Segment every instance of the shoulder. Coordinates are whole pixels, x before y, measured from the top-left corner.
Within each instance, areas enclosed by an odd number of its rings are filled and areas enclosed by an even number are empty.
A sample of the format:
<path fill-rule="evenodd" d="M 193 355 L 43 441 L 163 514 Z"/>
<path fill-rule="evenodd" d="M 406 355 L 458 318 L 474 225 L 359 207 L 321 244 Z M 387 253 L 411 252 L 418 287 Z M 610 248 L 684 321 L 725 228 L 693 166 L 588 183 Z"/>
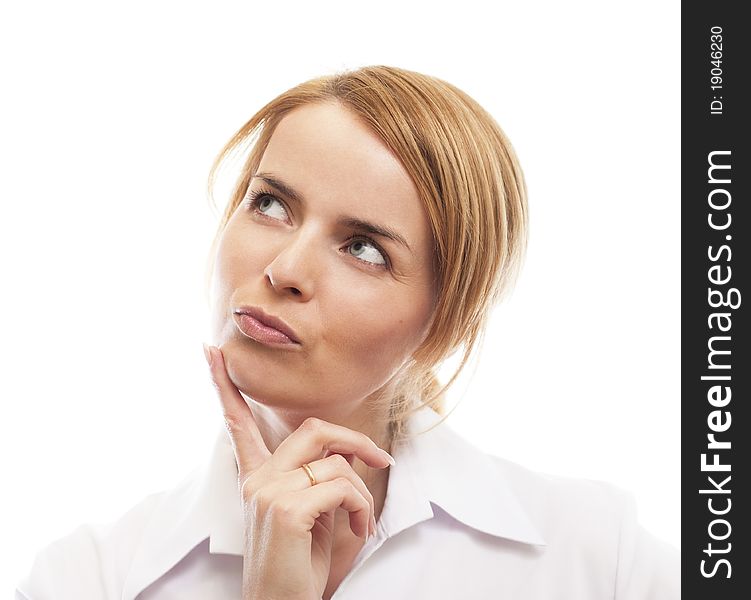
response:
<path fill-rule="evenodd" d="M 530 518 L 539 529 L 546 541 L 545 555 L 556 564 L 564 565 L 569 574 L 581 568 L 583 577 L 599 571 L 608 588 L 612 585 L 616 598 L 672 599 L 680 597 L 680 556 L 677 548 L 655 537 L 639 524 L 636 500 L 631 492 L 605 481 L 561 476 L 536 471 L 500 457 L 489 455 L 497 469 L 497 473 L 514 491 Z"/>
<path fill-rule="evenodd" d="M 222 494 L 217 490 L 223 486 L 236 494 L 236 466 L 224 426 L 216 438 L 213 453 L 188 472 L 174 485 L 145 497 L 116 519 L 106 523 L 89 523 L 81 525 L 65 536 L 53 541 L 36 554 L 27 573 L 18 586 L 17 593 L 29 600 L 111 600 L 131 600 L 157 578 L 168 571 L 208 535 L 214 518 L 226 518 L 227 511 L 216 507 Z M 227 491 L 231 503 L 234 497 Z"/>
<path fill-rule="evenodd" d="M 18 591 L 29 600 L 55 599 L 60 600 L 75 599 L 79 600 L 119 598 L 124 580 L 142 533 L 168 492 L 162 491 L 147 496 L 119 517 L 107 523 L 83 523 L 67 534 L 50 542 L 34 556 L 28 571 L 18 585 Z"/>
<path fill-rule="evenodd" d="M 567 531 L 575 531 L 577 536 L 584 537 L 591 533 L 601 536 L 604 528 L 617 527 L 626 509 L 634 503 L 633 494 L 619 487 L 604 481 L 555 475 L 537 471 L 500 457 L 489 455 L 497 470 L 497 474 L 511 487 L 546 538 L 554 539 Z"/>

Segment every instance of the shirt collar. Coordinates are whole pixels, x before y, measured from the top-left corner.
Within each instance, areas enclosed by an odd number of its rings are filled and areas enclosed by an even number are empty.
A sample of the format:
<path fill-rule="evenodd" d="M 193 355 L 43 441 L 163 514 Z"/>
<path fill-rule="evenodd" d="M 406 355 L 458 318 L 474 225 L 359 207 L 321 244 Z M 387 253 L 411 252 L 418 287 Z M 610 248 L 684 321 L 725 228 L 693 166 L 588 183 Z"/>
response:
<path fill-rule="evenodd" d="M 389 538 L 411 526 L 434 517 L 433 504 L 469 527 L 491 535 L 527 544 L 545 546 L 546 542 L 532 522 L 495 460 L 460 436 L 429 407 L 422 407 L 409 418 L 408 431 L 417 435 L 391 447 L 396 464 L 390 468 L 386 499 L 378 525 Z M 166 493 L 147 525 L 126 581 L 122 600 L 132 600 L 144 589 L 176 564 L 198 544 L 209 537 L 209 552 L 242 556 L 244 531 L 241 500 L 237 486 L 237 468 L 232 446 L 226 430 L 223 426 L 216 437 L 211 455 L 203 465 L 192 472 L 174 489 Z"/>
<path fill-rule="evenodd" d="M 417 435 L 391 449 L 397 465 L 391 467 L 386 499 L 380 520 L 389 538 L 416 523 L 434 517 L 433 505 L 437 505 L 455 519 L 474 529 L 495 536 L 529 544 L 545 546 L 546 542 L 533 523 L 494 458 L 473 445 L 453 430 L 443 418 L 428 407 L 421 407 L 409 420 L 409 432 Z"/>

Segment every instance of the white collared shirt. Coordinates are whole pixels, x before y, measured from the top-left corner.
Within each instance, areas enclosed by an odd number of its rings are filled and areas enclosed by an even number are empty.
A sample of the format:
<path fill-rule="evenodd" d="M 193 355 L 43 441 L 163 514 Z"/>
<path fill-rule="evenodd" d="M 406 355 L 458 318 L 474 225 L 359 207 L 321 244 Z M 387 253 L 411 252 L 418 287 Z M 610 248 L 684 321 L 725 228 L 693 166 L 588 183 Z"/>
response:
<path fill-rule="evenodd" d="M 377 524 L 377 534 L 364 545 L 331 600 L 470 599 L 672 600 L 680 597 L 680 555 L 675 548 L 653 537 L 637 523 L 634 496 L 612 485 L 597 481 L 559 477 L 537 473 L 477 449 L 445 422 L 405 444 L 391 447 L 396 463 L 391 467 L 383 510 Z M 40 551 L 16 592 L 16 600 L 240 600 L 243 558 L 243 524 L 235 458 L 227 432 L 222 427 L 210 458 L 173 489 L 150 495 L 112 524 L 82 526 Z M 409 430 L 422 433 L 442 418 L 433 411 L 424 407 L 409 420 Z"/>

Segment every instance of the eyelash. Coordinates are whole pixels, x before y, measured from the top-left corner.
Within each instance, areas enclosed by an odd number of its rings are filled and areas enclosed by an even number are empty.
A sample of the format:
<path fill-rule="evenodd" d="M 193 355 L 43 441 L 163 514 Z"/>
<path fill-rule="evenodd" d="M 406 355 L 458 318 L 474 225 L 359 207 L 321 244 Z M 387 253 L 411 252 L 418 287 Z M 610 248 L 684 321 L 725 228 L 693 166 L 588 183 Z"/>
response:
<path fill-rule="evenodd" d="M 379 270 L 392 268 L 388 254 L 370 237 L 358 234 L 353 234 L 345 240 L 351 245 L 357 241 L 366 241 L 379 251 L 383 257 L 385 262 L 383 265 L 374 263 L 353 257 L 367 267 Z M 284 206 L 286 212 L 286 206 L 277 196 L 270 192 L 262 189 L 252 191 L 248 191 L 245 207 L 250 210 L 262 216 L 267 216 L 258 210 L 259 202 L 265 195 L 277 201 Z"/>

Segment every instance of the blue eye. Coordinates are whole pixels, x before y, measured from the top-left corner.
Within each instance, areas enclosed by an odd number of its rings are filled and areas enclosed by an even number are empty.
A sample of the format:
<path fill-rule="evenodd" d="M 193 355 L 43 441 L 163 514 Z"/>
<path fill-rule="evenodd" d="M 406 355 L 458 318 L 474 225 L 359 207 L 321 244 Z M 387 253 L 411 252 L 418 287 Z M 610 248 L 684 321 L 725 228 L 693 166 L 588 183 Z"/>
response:
<path fill-rule="evenodd" d="M 390 265 L 387 253 L 383 251 L 375 241 L 366 236 L 354 234 L 346 240 L 351 243 L 346 248 L 354 249 L 356 253 L 349 254 L 369 267 L 380 269 L 388 269 Z M 270 192 L 260 189 L 253 191 L 248 191 L 248 199 L 246 206 L 248 210 L 272 219 L 284 221 L 287 217 L 287 212 L 282 201 Z M 274 203 L 278 204 L 282 212 L 279 217 L 270 215 Z M 364 255 L 366 259 L 359 258 Z M 374 258 L 370 261 L 366 258 Z"/>
<path fill-rule="evenodd" d="M 262 190 L 258 190 L 249 193 L 249 200 L 247 204 L 248 209 L 258 212 L 266 216 L 270 216 L 267 210 L 272 206 L 274 202 L 278 203 L 283 209 L 282 221 L 286 216 L 286 212 L 280 200 L 274 196 Z M 277 218 L 272 216 L 269 218 Z"/>
<path fill-rule="evenodd" d="M 383 268 L 388 267 L 388 262 L 385 255 L 375 243 L 367 237 L 354 236 L 348 239 L 354 240 L 348 247 L 357 251 L 357 254 L 349 253 L 351 254 L 360 260 L 376 267 Z M 374 254 L 378 257 L 376 261 L 364 260 L 358 257 L 368 255 L 369 254 Z M 373 250 L 369 253 L 367 252 L 368 248 Z"/>

